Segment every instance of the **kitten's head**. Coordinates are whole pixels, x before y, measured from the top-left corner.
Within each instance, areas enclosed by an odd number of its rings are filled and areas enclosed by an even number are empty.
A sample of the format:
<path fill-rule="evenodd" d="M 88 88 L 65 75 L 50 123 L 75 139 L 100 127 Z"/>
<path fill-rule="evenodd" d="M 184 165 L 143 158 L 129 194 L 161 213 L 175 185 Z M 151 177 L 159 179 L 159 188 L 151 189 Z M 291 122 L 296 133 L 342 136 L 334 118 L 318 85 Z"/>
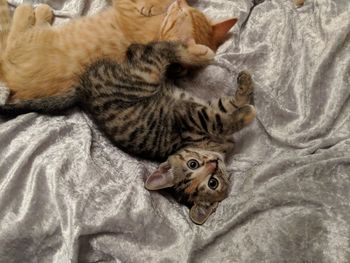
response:
<path fill-rule="evenodd" d="M 221 44 L 226 39 L 228 31 L 232 28 L 237 21 L 237 19 L 233 18 L 217 23 L 213 23 L 200 11 L 188 5 L 187 0 L 177 0 L 168 7 L 167 14 L 160 29 L 160 40 L 180 40 L 185 42 L 193 38 L 197 44 L 205 45 L 216 51 Z"/>
<path fill-rule="evenodd" d="M 203 224 L 207 219 L 215 210 L 219 202 L 226 198 L 228 190 L 229 182 L 225 164 L 223 158 L 219 153 L 189 148 L 180 151 L 175 154 L 170 156 L 166 162 L 162 163 L 156 171 L 148 177 L 145 186 L 148 190 L 157 190 L 170 187 L 173 187 L 180 200 L 191 205 L 190 214 L 191 220 L 197 224 Z"/>

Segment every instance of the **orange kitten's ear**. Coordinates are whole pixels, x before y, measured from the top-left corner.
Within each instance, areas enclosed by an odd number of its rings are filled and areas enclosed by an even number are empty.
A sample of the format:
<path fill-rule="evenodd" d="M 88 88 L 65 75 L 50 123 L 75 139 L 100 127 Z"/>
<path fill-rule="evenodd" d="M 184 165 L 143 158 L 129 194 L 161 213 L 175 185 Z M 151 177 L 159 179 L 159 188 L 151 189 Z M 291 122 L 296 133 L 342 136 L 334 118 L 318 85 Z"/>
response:
<path fill-rule="evenodd" d="M 237 20 L 237 18 L 232 18 L 212 25 L 213 31 L 213 36 L 215 43 L 216 43 L 218 47 L 225 39 L 229 30 L 236 24 Z"/>
<path fill-rule="evenodd" d="M 148 177 L 145 183 L 145 188 L 149 190 L 157 190 L 165 188 L 172 187 L 174 184 L 174 176 L 169 163 L 167 162 L 163 162 L 165 163 L 160 164 L 159 168 Z"/>

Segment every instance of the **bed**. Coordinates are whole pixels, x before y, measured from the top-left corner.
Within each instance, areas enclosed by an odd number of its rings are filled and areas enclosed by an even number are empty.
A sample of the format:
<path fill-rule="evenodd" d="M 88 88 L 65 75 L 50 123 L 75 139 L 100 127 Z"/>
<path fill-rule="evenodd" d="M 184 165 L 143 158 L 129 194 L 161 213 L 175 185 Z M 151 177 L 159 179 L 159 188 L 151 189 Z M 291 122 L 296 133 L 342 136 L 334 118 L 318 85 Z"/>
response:
<path fill-rule="evenodd" d="M 156 163 L 132 157 L 113 146 L 96 127 L 88 116 L 76 108 L 61 116 L 48 116 L 32 113 L 12 118 L 0 117 L 0 262 L 36 262 L 40 263 L 97 262 L 231 262 L 243 263 L 252 262 L 310 262 L 343 263 L 350 262 L 350 13 L 350 0 L 306 0 L 304 5 L 297 8 L 291 0 L 267 0 L 263 1 L 241 0 L 200 0 L 189 2 L 216 19 L 237 16 L 239 20 L 230 37 L 219 49 L 214 64 L 180 83 L 199 96 L 208 97 L 234 93 L 236 86 L 235 80 L 239 71 L 246 69 L 252 73 L 255 86 L 254 100 L 258 115 L 253 124 L 235 135 L 237 147 L 228 164 L 232 186 L 228 196 L 203 226 L 192 224 L 188 214 L 188 208 L 178 203 L 167 192 L 148 192 L 143 186 L 145 178 L 156 167 Z M 66 22 L 67 18 L 96 13 L 110 3 L 103 0 L 58 0 L 36 1 L 50 4 L 61 18 L 57 20 L 57 24 Z M 22 0 L 11 0 L 16 6 Z"/>

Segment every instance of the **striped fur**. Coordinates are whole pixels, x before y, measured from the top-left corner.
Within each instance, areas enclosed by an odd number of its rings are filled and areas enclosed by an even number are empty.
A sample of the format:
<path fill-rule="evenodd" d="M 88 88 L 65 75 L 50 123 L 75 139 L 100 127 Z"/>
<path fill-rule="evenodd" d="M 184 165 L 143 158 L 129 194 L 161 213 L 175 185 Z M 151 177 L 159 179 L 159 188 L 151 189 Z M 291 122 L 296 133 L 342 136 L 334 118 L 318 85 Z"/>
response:
<path fill-rule="evenodd" d="M 10 113 L 12 108 L 16 112 L 35 111 L 52 113 L 70 106 L 79 100 L 80 104 L 93 116 L 107 134 L 118 146 L 131 153 L 154 159 L 165 159 L 171 154 L 184 147 L 194 147 L 208 149 L 223 153 L 227 153 L 227 145 L 231 144 L 231 135 L 251 122 L 255 115 L 254 107 L 249 105 L 249 95 L 252 91 L 250 76 L 246 73 L 241 73 L 239 79 L 243 78 L 235 97 L 224 97 L 208 103 L 192 96 L 186 92 L 175 87 L 166 77 L 166 70 L 169 65 L 177 63 L 184 65 L 199 66 L 210 62 L 213 54 L 206 54 L 202 57 L 191 55 L 189 48 L 183 45 L 170 42 L 158 42 L 147 45 L 135 44 L 130 46 L 127 52 L 127 62 L 120 64 L 107 60 L 102 60 L 91 65 L 82 76 L 80 86 L 69 96 L 55 96 L 45 99 L 24 101 L 2 107 L 0 111 L 4 113 Z"/>
<path fill-rule="evenodd" d="M 167 180 L 158 183 L 150 182 L 148 188 L 152 190 L 172 186 L 180 198 L 194 205 L 191 217 L 194 222 L 200 223 L 205 221 L 209 213 L 215 210 L 214 206 L 226 196 L 228 185 L 227 175 L 223 155 L 233 148 L 232 134 L 252 122 L 255 116 L 254 106 L 249 105 L 253 89 L 250 75 L 246 72 L 240 72 L 238 79 L 238 88 L 235 96 L 228 96 L 207 102 L 192 96 L 185 91 L 174 86 L 172 81 L 166 77 L 169 66 L 175 64 L 197 66 L 210 62 L 213 56 L 212 52 L 198 56 L 199 51 L 195 51 L 188 47 L 174 42 L 158 42 L 146 45 L 136 44 L 130 46 L 127 52 L 127 60 L 121 64 L 106 60 L 99 61 L 91 65 L 82 76 L 79 87 L 75 88 L 71 98 L 63 97 L 61 103 L 58 96 L 44 99 L 20 102 L 0 107 L 0 112 L 11 112 L 11 106 L 15 112 L 26 111 L 54 112 L 73 105 L 77 101 L 82 107 L 88 111 L 108 137 L 118 146 L 127 152 L 147 158 L 162 160 L 166 160 L 165 168 L 160 169 L 155 176 L 166 175 L 165 170 L 172 169 L 171 181 Z M 192 170 L 187 167 L 190 160 L 196 160 L 199 164 L 198 168 Z M 209 189 L 208 183 L 217 180 L 220 186 L 215 190 Z"/>

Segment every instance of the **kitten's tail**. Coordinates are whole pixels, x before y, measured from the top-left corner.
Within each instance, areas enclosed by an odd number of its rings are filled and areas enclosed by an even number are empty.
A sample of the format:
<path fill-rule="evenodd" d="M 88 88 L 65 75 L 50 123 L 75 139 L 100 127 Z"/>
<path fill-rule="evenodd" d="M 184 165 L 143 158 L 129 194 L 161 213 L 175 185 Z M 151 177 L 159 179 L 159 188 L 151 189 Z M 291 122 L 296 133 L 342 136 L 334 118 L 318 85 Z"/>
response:
<path fill-rule="evenodd" d="M 7 1 L 8 0 L 0 0 L 0 78 L 1 80 L 3 75 L 1 66 L 2 64 L 2 55 L 6 47 L 7 38 L 9 33 L 10 27 L 10 20 L 9 7 Z"/>
<path fill-rule="evenodd" d="M 70 108 L 75 105 L 79 102 L 79 98 L 78 94 L 77 89 L 73 89 L 63 95 L 59 95 L 42 98 L 36 99 L 26 100 L 13 103 L 6 104 L 4 105 L 0 105 L 0 114 L 11 115 L 17 115 L 26 113 L 30 112 L 34 112 L 50 114 L 60 114 L 64 110 Z"/>

